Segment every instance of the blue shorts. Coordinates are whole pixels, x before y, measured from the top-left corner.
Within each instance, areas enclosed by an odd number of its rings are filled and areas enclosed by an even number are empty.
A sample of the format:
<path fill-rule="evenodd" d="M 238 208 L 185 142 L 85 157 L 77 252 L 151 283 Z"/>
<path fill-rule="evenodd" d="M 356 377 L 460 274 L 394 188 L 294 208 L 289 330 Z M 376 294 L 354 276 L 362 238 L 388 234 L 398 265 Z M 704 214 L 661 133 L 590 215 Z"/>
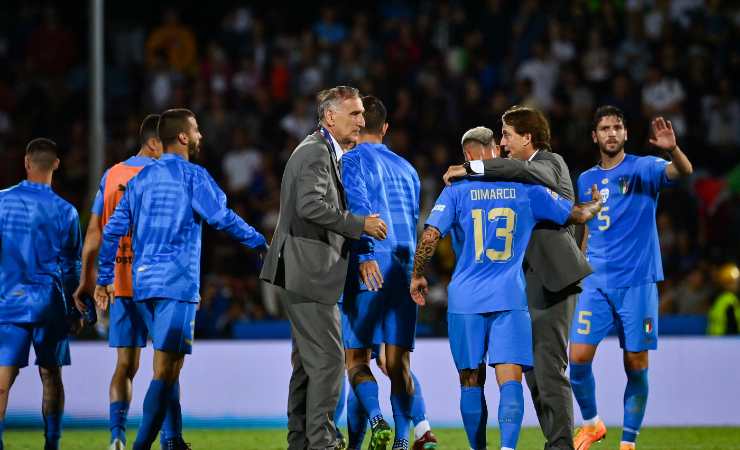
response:
<path fill-rule="evenodd" d="M 528 311 L 517 310 L 475 314 L 462 314 L 448 313 L 448 331 L 452 355 L 458 371 L 465 369 L 476 369 L 482 364 L 494 366 L 498 364 L 518 364 L 526 371 L 532 368 L 533 361 L 532 325 Z"/>
<path fill-rule="evenodd" d="M 614 327 L 618 335 L 621 348 L 630 352 L 639 352 L 647 350 L 653 350 L 657 348 L 658 329 L 658 292 L 656 283 L 650 283 L 626 288 L 603 289 L 586 287 L 579 296 L 571 328 L 571 342 L 596 346 Z"/>
<path fill-rule="evenodd" d="M 116 297 L 114 302 L 110 304 L 109 323 L 109 347 L 116 347 L 131 348 L 138 347 L 145 347 L 147 338 L 147 327 L 135 303 L 131 297 Z"/>
<path fill-rule="evenodd" d="M 356 349 L 371 348 L 382 343 L 393 345 L 411 350 L 414 348 L 417 316 L 417 306 L 411 299 L 407 286 L 400 286 L 394 289 L 387 286 L 378 291 L 359 291 L 349 295 L 345 292 L 341 306 L 343 337 L 343 341 L 345 349 Z"/>
<path fill-rule="evenodd" d="M 57 322 L 53 322 L 46 324 L 27 324 L 23 323 L 13 324 L 0 324 L 0 366 L 9 366 L 21 368 L 28 365 L 30 347 L 33 345 L 36 356 L 36 365 L 43 367 L 55 367 L 70 365 L 70 355 L 68 333 L 68 327 L 64 319 L 60 318 Z"/>
<path fill-rule="evenodd" d="M 162 351 L 184 354 L 191 354 L 193 341 L 196 309 L 197 304 L 170 299 L 158 298 L 135 302 L 137 309 L 147 328 L 152 339 L 154 349 Z"/>

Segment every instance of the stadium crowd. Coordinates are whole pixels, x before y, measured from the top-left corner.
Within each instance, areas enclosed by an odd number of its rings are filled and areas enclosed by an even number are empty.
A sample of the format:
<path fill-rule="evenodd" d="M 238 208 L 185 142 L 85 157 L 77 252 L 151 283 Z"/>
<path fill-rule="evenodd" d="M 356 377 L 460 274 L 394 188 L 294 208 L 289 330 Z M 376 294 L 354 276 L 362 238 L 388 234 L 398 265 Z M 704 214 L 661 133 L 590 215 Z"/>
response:
<path fill-rule="evenodd" d="M 140 21 L 136 2 L 106 4 L 105 76 L 106 166 L 121 160 L 135 152 L 138 126 L 145 115 L 172 107 L 188 107 L 198 115 L 204 139 L 199 160 L 226 191 L 235 211 L 269 237 L 277 221 L 281 172 L 292 148 L 317 126 L 314 94 L 324 87 L 347 83 L 384 100 L 389 110 L 388 146 L 414 164 L 422 180 L 422 219 L 442 188 L 442 175 L 449 164 L 461 162 L 460 134 L 472 126 L 485 125 L 499 132 L 501 113 L 516 103 L 543 109 L 551 122 L 553 150 L 563 155 L 574 177 L 597 162 L 598 152 L 592 141 L 590 120 L 597 105 L 613 104 L 625 111 L 629 133 L 628 153 L 655 154 L 648 144 L 649 119 L 660 114 L 671 120 L 696 170 L 691 179 L 666 191 L 659 202 L 658 222 L 666 280 L 661 286 L 662 313 L 706 315 L 720 292 L 734 290 L 718 282 L 718 267 L 740 259 L 740 97 L 731 74 L 740 72 L 740 52 L 732 43 L 740 39 L 740 8 L 719 0 L 521 1 L 490 0 L 477 2 L 420 2 L 386 1 L 363 8 L 316 5 L 291 6 L 291 14 L 274 5 L 245 6 L 234 2 L 217 3 L 204 12 L 199 5 L 156 8 L 137 2 L 151 12 L 149 21 Z M 0 4 L 0 147 L 4 162 L 0 169 L 0 186 L 5 187 L 22 180 L 24 145 L 33 136 L 44 135 L 55 139 L 64 153 L 53 189 L 79 209 L 84 227 L 93 193 L 88 192 L 88 72 L 86 16 L 69 7 L 56 9 L 39 3 Z M 208 228 L 204 234 L 202 302 L 195 331 L 200 338 L 229 337 L 237 321 L 284 318 L 273 293 L 257 280 L 257 258 Z M 440 246 L 430 278 L 432 307 L 424 308 L 419 319 L 434 333 L 445 334 L 445 288 L 455 261 L 449 242 Z"/>

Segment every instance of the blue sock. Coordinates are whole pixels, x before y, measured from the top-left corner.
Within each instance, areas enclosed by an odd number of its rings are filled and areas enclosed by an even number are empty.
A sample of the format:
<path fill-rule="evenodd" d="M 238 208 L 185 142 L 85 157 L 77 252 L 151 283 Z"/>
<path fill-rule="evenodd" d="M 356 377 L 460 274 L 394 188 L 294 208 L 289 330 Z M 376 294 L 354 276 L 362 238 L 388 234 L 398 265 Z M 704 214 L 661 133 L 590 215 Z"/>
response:
<path fill-rule="evenodd" d="M 521 382 L 515 381 L 509 381 L 504 383 L 500 387 L 500 396 L 498 412 L 499 425 L 501 436 L 501 447 L 516 448 L 521 428 L 524 411 L 524 407 L 523 390 Z"/>
<path fill-rule="evenodd" d="M 364 381 L 354 386 L 354 392 L 367 413 L 369 418 L 375 418 L 382 415 L 380 409 L 378 397 L 378 383 L 374 380 L 369 381 Z"/>
<path fill-rule="evenodd" d="M 570 379 L 572 390 L 580 409 L 583 420 L 589 420 L 597 416 L 597 411 L 595 395 L 595 380 L 593 375 L 591 363 L 582 364 L 570 362 Z"/>
<path fill-rule="evenodd" d="M 63 414 L 61 412 L 56 414 L 50 414 L 44 415 L 43 420 L 44 422 L 45 450 L 54 450 L 59 448 L 59 441 L 61 437 L 61 427 Z"/>
<path fill-rule="evenodd" d="M 166 386 L 165 381 L 161 380 L 152 380 L 146 394 L 143 404 L 143 415 L 136 439 L 133 446 L 133 450 L 149 450 L 161 427 L 167 410 L 171 387 Z"/>
<path fill-rule="evenodd" d="M 413 397 L 411 410 L 411 414 L 412 420 L 415 425 L 422 421 L 426 419 L 426 412 L 425 403 L 422 392 L 421 384 L 416 377 L 412 371 L 411 376 L 413 380 L 415 391 Z"/>
<path fill-rule="evenodd" d="M 127 417 L 129 409 L 129 403 L 124 401 L 110 403 L 109 412 L 109 427 L 111 434 L 111 442 L 116 439 L 120 439 L 125 445 L 126 441 L 126 434 Z"/>
<path fill-rule="evenodd" d="M 486 401 L 482 387 L 461 387 L 460 408 L 465 430 L 467 435 L 470 447 L 474 449 L 482 449 L 486 448 L 486 428 L 488 416 Z"/>
<path fill-rule="evenodd" d="M 368 415 L 364 408 L 352 389 L 349 389 L 349 392 L 347 402 L 347 417 L 348 439 L 348 448 L 353 449 L 360 449 L 363 440 L 367 429 L 368 421 Z"/>
<path fill-rule="evenodd" d="M 640 428 L 645 412 L 649 389 L 648 380 L 648 368 L 636 371 L 627 371 L 628 382 L 625 389 L 624 400 L 624 423 L 622 437 L 622 441 L 631 442 L 635 442 L 636 438 Z"/>
<path fill-rule="evenodd" d="M 347 382 L 346 378 L 343 378 L 343 382 L 341 386 L 341 389 L 338 402 L 334 414 L 334 421 L 337 427 L 339 427 L 339 423 L 344 412 L 345 407 L 346 403 L 347 389 Z"/>
<path fill-rule="evenodd" d="M 161 442 L 166 443 L 167 440 L 182 437 L 182 415 L 180 401 L 180 391 L 179 380 L 171 387 L 169 399 L 167 405 L 167 409 L 160 436 Z"/>
<path fill-rule="evenodd" d="M 413 397 L 404 392 L 397 394 L 391 394 L 390 398 L 395 426 L 395 440 L 404 439 L 408 440 L 411 421 L 411 406 Z"/>

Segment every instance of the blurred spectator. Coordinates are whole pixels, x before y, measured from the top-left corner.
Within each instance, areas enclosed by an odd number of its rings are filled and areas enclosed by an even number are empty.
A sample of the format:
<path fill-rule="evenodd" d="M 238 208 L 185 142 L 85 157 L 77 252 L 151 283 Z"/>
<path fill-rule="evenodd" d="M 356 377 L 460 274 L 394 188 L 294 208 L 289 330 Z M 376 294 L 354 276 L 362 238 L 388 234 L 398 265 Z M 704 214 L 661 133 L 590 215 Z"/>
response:
<path fill-rule="evenodd" d="M 709 311 L 708 318 L 708 328 L 707 333 L 711 335 L 721 335 L 738 334 L 740 331 L 740 301 L 738 298 L 738 289 L 740 282 L 740 271 L 734 263 L 727 263 L 719 268 L 716 276 L 718 284 L 723 290 L 715 300 Z"/>
<path fill-rule="evenodd" d="M 687 126 L 682 108 L 682 104 L 685 98 L 685 92 L 680 81 L 678 79 L 663 75 L 662 71 L 657 66 L 653 66 L 648 69 L 646 82 L 642 91 L 642 96 L 643 112 L 646 118 L 652 118 L 658 116 L 663 116 L 671 122 L 678 138 L 684 134 Z"/>
<path fill-rule="evenodd" d="M 177 11 L 172 8 L 164 12 L 162 24 L 151 32 L 146 42 L 146 50 L 147 60 L 150 66 L 156 66 L 159 62 L 159 55 L 163 55 L 167 65 L 182 73 L 192 73 L 196 70 L 197 58 L 197 48 L 195 35 L 189 27 L 180 22 Z"/>
<path fill-rule="evenodd" d="M 697 266 L 691 270 L 682 282 L 676 287 L 663 295 L 661 299 L 661 313 L 672 314 L 697 314 L 702 315 L 707 314 L 710 305 L 709 301 L 713 292 L 711 282 L 707 277 L 703 266 Z"/>
<path fill-rule="evenodd" d="M 282 118 L 280 122 L 281 129 L 300 142 L 317 127 L 317 119 L 314 111 L 309 108 L 307 98 L 299 97 L 294 100 L 292 109 L 289 114 Z"/>
<path fill-rule="evenodd" d="M 226 153 L 222 161 L 222 168 L 223 172 L 226 177 L 226 187 L 230 197 L 239 195 L 246 192 L 253 182 L 256 176 L 262 169 L 262 159 L 260 151 L 254 147 L 250 141 L 249 136 L 244 129 L 238 127 L 233 130 L 233 148 Z"/>
<path fill-rule="evenodd" d="M 72 66 L 77 53 L 77 43 L 73 34 L 59 22 L 57 12 L 51 7 L 44 9 L 42 23 L 30 35 L 26 51 L 28 56 L 29 69 L 33 72 L 38 74 L 61 75 Z"/>

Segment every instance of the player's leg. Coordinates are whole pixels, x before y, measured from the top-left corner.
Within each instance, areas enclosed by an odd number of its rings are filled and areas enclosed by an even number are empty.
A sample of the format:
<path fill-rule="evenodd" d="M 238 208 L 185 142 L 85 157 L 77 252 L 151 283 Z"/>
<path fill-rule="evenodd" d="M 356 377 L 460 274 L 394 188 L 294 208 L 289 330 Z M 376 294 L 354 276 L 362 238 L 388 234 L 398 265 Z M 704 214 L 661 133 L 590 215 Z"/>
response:
<path fill-rule="evenodd" d="M 347 446 L 348 450 L 359 450 L 364 439 L 366 433 L 368 422 L 368 418 L 367 413 L 352 389 L 348 389 L 347 406 L 347 417 L 348 439 Z"/>
<path fill-rule="evenodd" d="M 411 421 L 411 413 L 413 397 L 413 381 L 411 377 L 410 366 L 410 353 L 409 349 L 388 343 L 385 344 L 386 366 L 391 383 L 391 395 L 390 397 L 395 425 L 395 437 L 393 449 L 399 449 L 406 450 L 409 446 L 408 438 Z"/>
<path fill-rule="evenodd" d="M 496 312 L 492 317 L 492 322 L 488 337 L 488 362 L 495 367 L 497 381 L 500 392 L 498 412 L 499 427 L 501 435 L 501 448 L 506 450 L 516 448 L 522 424 L 524 409 L 522 378 L 523 371 L 531 369 L 533 362 L 532 333 L 531 320 L 528 311 L 516 310 Z"/>
<path fill-rule="evenodd" d="M 3 448 L 3 433 L 9 395 L 9 392 L 17 376 L 20 368 L 27 366 L 29 353 L 32 340 L 32 329 L 29 325 L 0 324 L 0 450 Z"/>
<path fill-rule="evenodd" d="M 383 303 L 384 308 L 382 319 L 382 339 L 385 344 L 385 363 L 388 375 L 391 381 L 391 402 L 395 424 L 395 434 L 394 449 L 406 449 L 409 445 L 408 439 L 409 431 L 412 421 L 412 411 L 414 399 L 414 385 L 410 367 L 410 352 L 414 349 L 416 324 L 418 312 L 418 306 L 411 300 L 406 283 L 406 277 L 397 277 L 395 271 L 386 281 Z"/>
<path fill-rule="evenodd" d="M 490 325 L 489 314 L 460 314 L 448 313 L 448 333 L 452 355 L 460 377 L 461 394 L 460 401 L 460 408 L 464 426 L 470 447 L 475 450 L 486 449 L 486 428 L 488 413 L 484 391 L 486 372 L 485 358 L 488 343 L 487 336 Z"/>
<path fill-rule="evenodd" d="M 70 360 L 68 332 L 65 321 L 61 320 L 35 327 L 33 331 L 33 343 L 43 389 L 42 411 L 45 433 L 45 450 L 58 450 L 62 432 L 62 421 L 65 399 L 61 367 L 70 364 Z M 60 311 L 56 317 L 64 317 Z"/>
<path fill-rule="evenodd" d="M 624 364 L 627 380 L 624 396 L 624 418 L 622 438 L 622 446 L 626 448 L 633 448 L 643 420 L 649 392 L 648 379 L 648 350 L 657 349 L 658 299 L 657 286 L 653 283 L 626 288 L 618 312 L 623 329 L 621 334 L 624 353 Z"/>
<path fill-rule="evenodd" d="M 118 297 L 110 304 L 109 346 L 115 348 L 117 353 L 116 366 L 110 383 L 109 392 L 110 403 L 109 408 L 109 426 L 111 434 L 112 449 L 120 448 L 126 444 L 126 429 L 128 412 L 132 397 L 132 381 L 138 370 L 140 357 L 140 348 L 146 345 L 147 330 L 146 325 L 136 309 L 136 305 L 130 297 Z"/>
<path fill-rule="evenodd" d="M 195 304 L 168 299 L 157 299 L 137 303 L 137 308 L 148 325 L 153 342 L 154 351 L 153 377 L 143 402 L 143 416 L 133 448 L 137 450 L 149 450 L 163 423 L 166 414 L 176 408 L 179 412 L 179 374 L 186 355 L 192 353 L 192 346 L 195 311 Z M 185 448 L 185 443 L 180 441 L 168 442 L 168 446 L 175 449 Z"/>
<path fill-rule="evenodd" d="M 592 363 L 598 345 L 609 332 L 614 323 L 612 306 L 605 292 L 600 289 L 584 288 L 578 299 L 571 327 L 570 344 L 570 378 L 571 386 L 583 419 L 583 425 L 574 438 L 574 445 L 577 450 L 586 450 L 594 443 L 606 437 L 606 427 L 598 415 L 595 393 L 595 380 L 592 369 Z"/>
<path fill-rule="evenodd" d="M 381 412 L 379 403 L 378 384 L 370 368 L 371 350 L 374 340 L 380 329 L 379 324 L 383 301 L 381 292 L 360 291 L 356 293 L 345 293 L 342 305 L 343 344 L 345 351 L 345 364 L 350 385 L 355 395 L 365 410 L 369 419 L 372 431 L 371 442 L 371 448 L 378 447 L 386 444 L 391 438 L 390 427 L 385 420 Z"/>
<path fill-rule="evenodd" d="M 426 415 L 426 410 L 421 383 L 412 370 L 411 375 L 414 385 L 414 392 L 412 401 L 411 414 L 412 422 L 414 426 L 414 450 L 431 450 L 437 448 L 437 441 L 436 436 L 432 433 L 431 426 Z"/>

